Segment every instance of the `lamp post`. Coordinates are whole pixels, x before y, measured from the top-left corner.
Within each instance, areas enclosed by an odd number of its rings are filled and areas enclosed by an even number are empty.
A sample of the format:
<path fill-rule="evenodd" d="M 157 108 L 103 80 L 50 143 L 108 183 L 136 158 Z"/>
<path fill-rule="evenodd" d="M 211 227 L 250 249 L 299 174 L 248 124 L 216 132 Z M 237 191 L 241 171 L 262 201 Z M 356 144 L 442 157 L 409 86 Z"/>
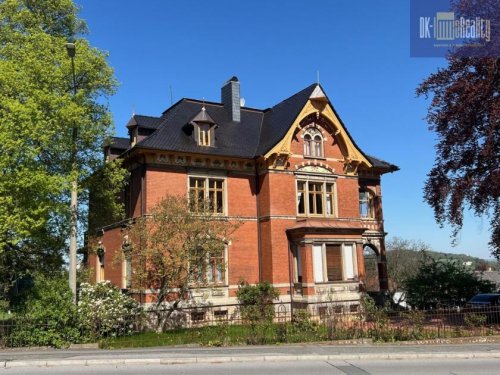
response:
<path fill-rule="evenodd" d="M 71 183 L 70 219 L 70 237 L 69 260 L 69 285 L 73 295 L 73 302 L 76 303 L 76 264 L 77 242 L 77 191 L 78 185 L 77 174 L 76 151 L 77 147 L 76 143 L 77 139 L 77 128 L 73 123 L 72 134 L 71 167 L 71 171 L 73 175 L 73 180 Z M 74 58 L 76 54 L 76 47 L 74 43 L 66 43 L 67 54 L 71 60 L 73 85 L 73 96 L 76 96 L 76 78 L 75 73 Z"/>

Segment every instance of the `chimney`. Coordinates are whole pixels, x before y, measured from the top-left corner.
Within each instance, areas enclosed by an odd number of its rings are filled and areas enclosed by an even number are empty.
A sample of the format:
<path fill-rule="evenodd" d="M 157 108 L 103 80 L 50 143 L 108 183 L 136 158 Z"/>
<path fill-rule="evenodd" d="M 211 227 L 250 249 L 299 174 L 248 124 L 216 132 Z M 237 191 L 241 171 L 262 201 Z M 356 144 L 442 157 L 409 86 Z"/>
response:
<path fill-rule="evenodd" d="M 221 90 L 221 101 L 223 105 L 228 112 L 230 116 L 232 121 L 236 122 L 240 122 L 241 118 L 240 107 L 240 84 L 238 78 L 234 76 L 225 83 Z"/>

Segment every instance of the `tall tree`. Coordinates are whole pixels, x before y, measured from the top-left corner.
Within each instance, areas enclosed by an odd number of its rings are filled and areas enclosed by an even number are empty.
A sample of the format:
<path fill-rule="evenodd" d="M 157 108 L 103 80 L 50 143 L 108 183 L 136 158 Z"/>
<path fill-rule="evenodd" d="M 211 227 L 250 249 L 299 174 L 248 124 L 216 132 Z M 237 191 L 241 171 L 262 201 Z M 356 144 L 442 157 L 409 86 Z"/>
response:
<path fill-rule="evenodd" d="M 86 202 L 91 176 L 103 164 L 101 148 L 104 140 L 112 134 L 111 116 L 103 99 L 113 94 L 116 84 L 112 69 L 107 65 L 106 54 L 93 47 L 82 37 L 86 31 L 86 24 L 78 18 L 78 10 L 72 0 L 0 0 L 0 282 L 4 286 L 24 272 L 29 272 L 28 264 L 39 269 L 51 269 L 47 262 L 53 265 L 52 259 L 62 262 L 61 254 L 68 234 L 70 182 L 74 179 L 71 162 L 72 144 L 72 128 L 77 127 L 77 169 L 81 203 Z M 76 42 L 76 94 L 73 96 L 72 67 L 64 45 L 69 41 Z M 27 256 L 28 262 L 19 263 Z M 80 218 L 85 221 L 83 209 Z M 11 273 L 3 273 L 2 267 Z"/>
<path fill-rule="evenodd" d="M 481 1 L 475 0 L 460 0 L 453 3 L 456 14 L 469 16 L 476 15 L 491 20 L 491 41 L 483 48 L 475 50 L 469 47 L 463 47 L 456 50 L 448 56 L 448 66 L 429 76 L 417 89 L 417 95 L 433 96 L 427 115 L 430 130 L 436 132 L 438 139 L 435 164 L 429 173 L 424 190 L 424 199 L 433 208 L 437 222 L 442 225 L 446 222 L 452 225 L 454 241 L 463 225 L 463 209 L 470 209 L 475 215 L 489 217 L 491 226 L 490 248 L 493 255 L 500 260 L 500 170 L 499 166 L 500 140 L 500 2 L 496 0 Z"/>

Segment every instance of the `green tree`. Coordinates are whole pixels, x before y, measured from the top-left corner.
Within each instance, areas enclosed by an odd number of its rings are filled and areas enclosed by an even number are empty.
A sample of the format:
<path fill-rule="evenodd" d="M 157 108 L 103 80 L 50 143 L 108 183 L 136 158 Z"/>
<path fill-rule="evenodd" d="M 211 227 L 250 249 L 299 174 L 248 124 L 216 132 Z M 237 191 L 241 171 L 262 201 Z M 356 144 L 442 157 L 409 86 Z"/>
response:
<path fill-rule="evenodd" d="M 426 255 L 421 262 L 415 275 L 406 279 L 405 286 L 407 297 L 407 302 L 412 306 L 423 309 L 434 308 L 441 306 L 463 306 L 472 297 L 476 294 L 493 292 L 495 289 L 495 285 L 487 280 L 483 280 L 471 271 L 455 261 L 451 260 L 437 260 Z"/>
<path fill-rule="evenodd" d="M 124 173 L 112 173 L 113 182 L 90 187 L 97 180 L 90 178 L 103 164 L 101 146 L 112 133 L 111 117 L 104 99 L 113 94 L 116 84 L 112 69 L 108 66 L 105 53 L 93 47 L 82 37 L 86 31 L 86 24 L 78 18 L 78 10 L 72 0 L 0 0 L 0 293 L 4 294 L 20 275 L 32 273 L 35 267 L 41 271 L 57 268 L 62 264 L 61 256 L 68 236 L 70 182 L 74 179 L 71 162 L 73 126 L 77 128 L 77 173 L 81 211 L 79 215 L 80 223 L 86 223 L 86 209 L 89 189 L 120 189 Z M 76 94 L 73 96 L 72 68 L 64 45 L 69 41 L 76 42 Z M 119 170 L 116 165 L 107 169 Z"/>
<path fill-rule="evenodd" d="M 69 288 L 66 275 L 59 273 L 58 275 L 47 278 L 41 275 L 35 275 L 28 287 L 24 289 L 15 311 L 18 317 L 15 317 L 13 331 L 8 340 L 11 346 L 47 346 L 62 347 L 72 343 L 78 342 L 83 339 L 80 333 L 80 322 L 76 307 L 72 301 L 72 294 Z"/>

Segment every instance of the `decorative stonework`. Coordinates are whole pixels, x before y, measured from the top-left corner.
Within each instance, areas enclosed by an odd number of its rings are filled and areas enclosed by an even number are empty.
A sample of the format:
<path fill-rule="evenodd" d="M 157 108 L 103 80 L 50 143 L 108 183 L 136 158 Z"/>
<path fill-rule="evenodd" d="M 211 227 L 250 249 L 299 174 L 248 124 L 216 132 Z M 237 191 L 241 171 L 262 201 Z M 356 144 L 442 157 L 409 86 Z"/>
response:
<path fill-rule="evenodd" d="M 334 171 L 332 168 L 328 168 L 322 165 L 307 165 L 303 166 L 296 166 L 297 172 L 311 173 L 330 174 L 334 173 Z"/>

